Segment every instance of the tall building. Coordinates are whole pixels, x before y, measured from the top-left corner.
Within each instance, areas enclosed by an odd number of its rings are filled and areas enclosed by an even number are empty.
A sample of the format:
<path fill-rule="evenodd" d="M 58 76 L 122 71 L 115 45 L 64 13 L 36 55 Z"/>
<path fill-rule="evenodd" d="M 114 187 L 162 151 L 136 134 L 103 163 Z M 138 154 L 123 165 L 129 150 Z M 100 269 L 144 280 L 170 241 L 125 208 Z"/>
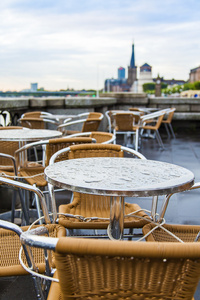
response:
<path fill-rule="evenodd" d="M 31 91 L 36 92 L 38 88 L 38 83 L 31 83 Z"/>
<path fill-rule="evenodd" d="M 127 83 L 131 88 L 132 86 L 137 79 L 137 66 L 135 64 L 135 57 L 134 48 L 134 44 L 132 44 L 132 51 L 130 63 L 130 66 L 128 66 L 128 76 Z"/>
<path fill-rule="evenodd" d="M 142 93 L 143 91 L 143 84 L 148 83 L 149 83 L 153 82 L 152 75 L 152 67 L 148 64 L 147 63 L 143 64 L 140 68 L 140 72 L 138 82 L 138 93 Z"/>
<path fill-rule="evenodd" d="M 118 70 L 118 79 L 125 79 L 125 68 L 121 67 L 119 67 Z"/>
<path fill-rule="evenodd" d="M 189 82 L 194 83 L 192 82 L 200 81 L 200 66 L 196 68 L 190 70 L 189 78 Z"/>

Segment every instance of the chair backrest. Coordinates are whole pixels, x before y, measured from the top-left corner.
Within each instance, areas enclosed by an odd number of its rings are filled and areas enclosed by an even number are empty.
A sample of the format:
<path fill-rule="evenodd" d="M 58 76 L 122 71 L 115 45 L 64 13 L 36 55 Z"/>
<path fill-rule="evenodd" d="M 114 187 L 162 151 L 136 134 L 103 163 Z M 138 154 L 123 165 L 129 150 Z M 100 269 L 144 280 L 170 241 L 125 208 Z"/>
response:
<path fill-rule="evenodd" d="M 115 144 L 102 144 L 97 143 L 93 144 L 86 144 L 74 145 L 56 152 L 51 158 L 49 163 L 50 165 L 54 163 L 57 158 L 57 156 L 63 153 L 64 152 L 68 152 L 68 159 L 72 159 L 88 157 L 124 157 L 124 154 L 130 154 L 136 158 L 145 159 L 146 159 L 142 154 L 132 149 Z"/>
<path fill-rule="evenodd" d="M 31 112 L 27 112 L 22 115 L 21 118 L 40 118 L 42 113 L 41 111 L 33 111 Z"/>
<path fill-rule="evenodd" d="M 128 113 L 128 112 L 126 113 L 118 113 L 114 114 L 115 124 L 115 129 L 118 131 L 131 131 L 133 130 L 133 126 L 134 124 L 137 125 L 139 123 L 140 117 L 139 115 L 135 115 L 132 113 Z"/>
<path fill-rule="evenodd" d="M 15 151 L 19 149 L 19 142 L 11 141 L 0 141 L 0 152 L 3 153 L 8 154 L 12 156 L 14 156 Z M 13 165 L 11 164 L 11 160 L 6 158 L 0 157 L 0 167 L 1 169 L 9 171 L 9 170 L 13 170 Z M 7 126 L 3 127 L 0 127 L 0 130 L 6 130 L 19 129 L 23 129 L 23 127 L 19 126 Z"/>
<path fill-rule="evenodd" d="M 160 243 L 154 242 L 150 243 L 123 241 L 115 241 L 96 239 L 69 238 L 63 237 L 53 240 L 45 237 L 33 236 L 28 232 L 21 234 L 23 243 L 36 245 L 41 244 L 42 247 L 49 249 L 55 249 L 55 259 L 60 288 L 62 295 L 62 299 L 92 299 L 95 294 L 95 298 L 110 299 L 161 299 L 165 300 L 172 299 L 192 299 L 199 281 L 200 275 L 200 243 Z M 37 237 L 37 243 L 33 242 Z"/>
<path fill-rule="evenodd" d="M 147 129 L 149 128 L 153 130 L 158 130 L 160 127 L 162 123 L 164 116 L 165 112 L 161 113 L 154 113 L 146 115 L 145 117 L 147 116 L 147 118 L 144 118 L 141 117 L 142 124 L 142 128 L 147 128 Z M 155 124 L 151 124 L 151 120 L 153 123 Z"/>
<path fill-rule="evenodd" d="M 114 135 L 112 133 L 95 131 L 93 132 L 91 132 L 90 137 L 95 139 L 97 143 L 112 143 L 114 140 Z"/>
<path fill-rule="evenodd" d="M 82 130 L 80 131 L 84 132 L 93 131 L 97 131 L 100 125 L 101 121 L 101 119 L 97 118 L 89 118 L 83 123 Z"/>
<path fill-rule="evenodd" d="M 173 108 L 169 109 L 166 113 L 166 118 L 164 117 L 162 121 L 163 122 L 167 123 L 171 123 L 174 115 L 174 113 L 176 109 L 177 108 Z"/>
<path fill-rule="evenodd" d="M 21 118 L 27 118 L 25 117 L 30 118 L 39 118 L 46 117 L 53 114 L 50 113 L 41 111 L 30 111 L 32 112 L 27 112 L 22 115 Z"/>
<path fill-rule="evenodd" d="M 188 225 L 170 224 L 166 224 L 162 225 L 162 229 L 161 227 L 156 227 L 156 225 L 152 224 L 147 224 L 142 228 L 143 233 L 146 237 L 146 241 L 151 242 L 155 241 L 156 242 L 176 242 L 178 241 L 176 237 L 178 237 L 181 241 L 186 242 L 195 242 L 195 240 L 198 236 L 200 231 L 200 226 L 198 225 Z M 200 240 L 197 241 L 200 242 Z"/>
<path fill-rule="evenodd" d="M 23 129 L 23 127 L 21 126 L 2 126 L 4 127 L 0 127 L 0 130 L 6 130 L 19 129 Z"/>
<path fill-rule="evenodd" d="M 68 136 L 68 138 L 81 137 L 81 136 L 84 137 L 84 136 L 86 137 L 90 137 L 95 139 L 97 143 L 103 143 L 108 144 L 113 143 L 115 139 L 114 134 L 106 132 L 96 131 L 92 131 L 94 132 L 84 132 L 73 134 Z"/>
<path fill-rule="evenodd" d="M 113 130 L 115 126 L 114 114 L 117 113 L 121 112 L 119 111 L 121 110 L 109 110 L 105 112 L 105 116 L 106 116 L 108 123 L 108 131 L 111 133 Z M 125 111 L 120 111 L 123 112 Z"/>
<path fill-rule="evenodd" d="M 26 117 L 25 117 L 20 119 L 20 124 L 24 127 L 25 127 L 33 129 L 45 129 L 45 123 L 43 119 L 38 117 L 39 118 L 33 117 L 34 118 Z"/>
<path fill-rule="evenodd" d="M 101 121 L 103 118 L 103 114 L 99 112 L 90 112 L 87 118 L 99 118 Z"/>
<path fill-rule="evenodd" d="M 78 137 L 76 138 L 62 138 L 50 139 L 47 145 L 46 146 L 46 161 L 45 165 L 47 166 L 52 155 L 61 149 L 66 148 L 72 145 L 81 144 L 87 144 L 95 142 L 94 138 L 88 137 Z M 62 154 L 57 157 L 55 162 L 68 159 L 68 152 L 63 152 Z"/>
<path fill-rule="evenodd" d="M 86 157 L 122 157 L 124 156 L 124 152 L 122 150 L 120 145 L 106 144 L 91 144 L 85 145 L 87 144 L 83 145 L 79 145 L 71 146 L 69 148 L 69 159 L 81 158 Z"/>

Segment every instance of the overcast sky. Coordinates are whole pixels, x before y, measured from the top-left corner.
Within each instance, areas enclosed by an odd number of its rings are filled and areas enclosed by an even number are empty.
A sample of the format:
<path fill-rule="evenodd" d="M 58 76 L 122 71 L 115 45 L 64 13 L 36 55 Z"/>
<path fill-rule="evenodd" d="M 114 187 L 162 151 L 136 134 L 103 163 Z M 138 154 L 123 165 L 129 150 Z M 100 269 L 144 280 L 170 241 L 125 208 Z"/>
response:
<path fill-rule="evenodd" d="M 190 69 L 200 66 L 200 0 L 168 0 L 162 1 L 154 0 L 35 0 L 6 0 L 0 2 L 0 91 L 30 89 L 30 83 L 37 82 L 39 87 L 43 87 L 47 90 L 57 90 L 69 88 L 80 89 L 102 89 L 106 78 L 117 78 L 117 69 L 121 66 L 125 67 L 127 76 L 127 68 L 130 63 L 132 45 L 134 41 L 135 49 L 135 62 L 138 67 L 146 62 L 152 66 L 153 78 L 159 75 L 167 79 L 188 79 Z"/>

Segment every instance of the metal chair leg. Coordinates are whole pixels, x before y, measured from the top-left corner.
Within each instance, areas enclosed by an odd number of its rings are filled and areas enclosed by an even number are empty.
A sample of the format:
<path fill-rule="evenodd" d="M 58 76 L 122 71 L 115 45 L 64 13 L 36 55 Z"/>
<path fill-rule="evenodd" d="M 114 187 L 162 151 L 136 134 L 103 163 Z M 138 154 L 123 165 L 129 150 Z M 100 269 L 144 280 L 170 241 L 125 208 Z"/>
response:
<path fill-rule="evenodd" d="M 172 134 L 173 138 L 176 138 L 175 135 L 173 128 L 170 122 L 169 124 L 168 124 Z"/>

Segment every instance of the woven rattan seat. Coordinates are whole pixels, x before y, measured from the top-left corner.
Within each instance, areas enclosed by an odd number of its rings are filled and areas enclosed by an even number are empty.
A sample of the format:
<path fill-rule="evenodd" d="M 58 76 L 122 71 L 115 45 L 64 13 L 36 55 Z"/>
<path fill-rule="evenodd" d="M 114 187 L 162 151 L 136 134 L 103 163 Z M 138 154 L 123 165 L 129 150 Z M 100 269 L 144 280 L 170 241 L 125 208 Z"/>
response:
<path fill-rule="evenodd" d="M 80 215 L 85 218 L 95 217 L 104 218 L 109 218 L 106 220 L 90 220 L 90 222 L 84 222 L 78 218 L 69 218 L 65 216 L 60 215 L 59 219 L 59 223 L 64 226 L 71 229 L 103 229 L 107 228 L 109 224 L 110 208 L 110 197 L 103 196 L 97 195 L 92 195 L 75 192 L 74 191 L 72 203 L 59 206 L 59 213 L 69 214 L 76 215 Z M 62 150 L 68 153 L 68 158 L 72 159 L 88 157 L 123 157 L 126 150 L 121 145 L 105 144 L 85 144 L 80 145 L 71 146 L 66 150 Z M 141 228 L 148 221 L 141 219 L 132 217 L 130 218 L 126 218 L 124 224 L 125 228 Z M 125 203 L 125 214 L 141 209 L 138 205 Z M 144 158 L 141 154 L 133 150 L 125 148 L 132 153 L 134 153 L 135 157 Z M 145 218 L 149 218 L 147 214 L 143 211 L 136 213 Z M 52 164 L 56 158 L 56 152 L 52 158 Z"/>
<path fill-rule="evenodd" d="M 157 228 L 149 234 L 146 238 L 147 241 L 168 242 L 177 242 L 177 239 L 173 236 L 174 235 L 176 236 L 185 242 L 194 242 L 197 237 L 197 236 L 200 231 L 200 226 L 196 225 L 189 225 L 169 224 L 165 224 L 162 226 L 170 232 L 165 231 L 161 228 Z M 151 231 L 156 225 L 150 224 L 148 224 L 143 227 L 143 234 L 145 235 Z M 172 233 L 172 236 L 170 233 Z"/>
<path fill-rule="evenodd" d="M 53 277 L 58 277 L 60 283 L 53 283 L 48 296 L 48 300 L 54 299 L 117 299 L 133 299 L 156 300 L 183 299 L 187 300 L 192 299 L 200 277 L 200 243 L 160 243 L 154 242 L 150 243 L 122 241 L 115 241 L 95 239 L 65 238 L 62 237 L 53 241 L 48 238 L 39 239 L 37 236 L 37 245 L 41 244 L 45 249 L 54 249 L 55 255 L 56 273 Z M 27 244 L 31 243 L 35 244 L 36 237 L 29 233 L 21 234 L 23 243 Z M 62 297 L 60 298 L 58 284 L 60 288 Z"/>

